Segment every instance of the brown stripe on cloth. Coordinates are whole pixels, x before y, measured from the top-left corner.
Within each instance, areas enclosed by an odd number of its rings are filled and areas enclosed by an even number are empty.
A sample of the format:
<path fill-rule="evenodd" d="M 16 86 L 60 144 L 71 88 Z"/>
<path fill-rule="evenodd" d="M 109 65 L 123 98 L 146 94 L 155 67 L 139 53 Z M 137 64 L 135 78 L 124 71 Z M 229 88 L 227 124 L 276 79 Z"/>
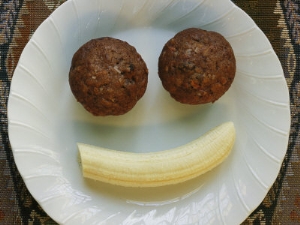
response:
<path fill-rule="evenodd" d="M 300 112 L 299 105 L 300 90 L 299 81 L 299 66 L 300 58 L 299 53 L 300 11 L 299 0 L 234 0 L 233 2 L 248 13 L 267 36 L 282 64 L 284 72 L 290 91 L 291 101 L 292 123 L 291 135 L 287 154 L 283 163 L 279 176 L 260 206 L 242 224 L 300 224 L 300 185 L 299 126 Z M 2 0 L 0 4 L 0 100 L 1 107 L 0 112 L 1 127 L 0 146 L 0 224 L 56 224 L 40 207 L 30 195 L 15 166 L 8 139 L 6 107 L 11 77 L 16 66 L 20 55 L 30 37 L 44 19 L 64 1 L 58 0 Z"/>
<path fill-rule="evenodd" d="M 300 17 L 299 12 L 299 1 L 274 1 L 240 1 L 233 1 L 248 13 L 267 36 L 281 62 L 291 95 L 291 105 L 292 123 L 288 150 L 283 163 L 279 174 L 274 184 L 265 198 L 258 208 L 244 221 L 243 225 L 250 224 L 299 224 L 300 220 L 300 211 L 299 178 L 300 173 L 299 166 L 299 125 L 299 99 L 298 101 L 300 87 L 299 83 L 299 54 L 299 38 L 298 34 Z"/>
<path fill-rule="evenodd" d="M 18 14 L 23 2 L 19 1 L 2 1 L 0 5 L 0 76 L 0 102 L 1 106 L 0 111 L 1 128 L 0 145 L 0 192 L 1 196 L 0 203 L 0 224 L 22 224 L 22 218 L 18 201 L 20 194 L 16 183 L 21 179 L 15 166 L 9 143 L 7 131 L 7 124 L 6 105 L 9 92 L 10 79 L 7 75 L 7 69 L 6 65 L 7 53 L 13 37 L 13 31 Z"/>
<path fill-rule="evenodd" d="M 13 160 L 13 156 L 9 144 L 7 130 L 7 120 L 6 109 L 7 99 L 9 91 L 10 81 L 19 58 L 25 46 L 33 33 L 38 27 L 50 14 L 54 10 L 64 1 L 54 0 L 55 1 L 32 0 L 23 1 L 12 0 L 0 2 L 0 31 L 1 75 L 0 85 L 1 107 L 1 122 L 0 165 L 0 192 L 1 196 L 0 203 L 0 224 L 5 224 L 9 225 L 16 224 L 57 224 L 49 217 L 32 197 L 28 191 L 19 173 Z"/>

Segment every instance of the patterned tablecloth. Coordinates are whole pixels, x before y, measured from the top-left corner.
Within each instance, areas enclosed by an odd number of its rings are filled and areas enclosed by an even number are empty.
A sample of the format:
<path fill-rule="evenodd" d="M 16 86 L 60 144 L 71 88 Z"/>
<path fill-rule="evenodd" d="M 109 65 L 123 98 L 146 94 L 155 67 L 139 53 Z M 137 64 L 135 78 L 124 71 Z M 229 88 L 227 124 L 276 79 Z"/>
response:
<path fill-rule="evenodd" d="M 291 118 L 292 124 L 288 149 L 278 177 L 268 194 L 256 210 L 242 224 L 300 224 L 300 144 L 299 135 L 300 103 L 300 85 L 299 81 L 300 63 L 300 1 L 296 0 L 233 0 L 237 5 L 248 13 L 267 36 L 282 64 L 290 92 L 291 102 Z M 45 18 L 64 1 L 58 0 L 0 0 L 0 118 L 1 122 L 0 153 L 0 224 L 56 224 L 43 210 L 33 198 L 28 191 L 16 168 L 9 142 L 7 127 L 7 102 L 10 89 L 10 84 L 12 76 L 20 55 L 23 49 L 33 33 Z"/>

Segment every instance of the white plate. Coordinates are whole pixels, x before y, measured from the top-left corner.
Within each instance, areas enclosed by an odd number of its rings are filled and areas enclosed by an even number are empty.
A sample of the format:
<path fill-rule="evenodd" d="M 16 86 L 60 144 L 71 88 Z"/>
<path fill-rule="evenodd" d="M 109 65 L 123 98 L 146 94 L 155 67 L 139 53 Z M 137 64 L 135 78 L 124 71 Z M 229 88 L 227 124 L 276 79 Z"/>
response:
<path fill-rule="evenodd" d="M 8 106 L 9 130 L 10 141 L 17 166 L 30 192 L 50 216 L 59 223 L 71 225 L 78 224 L 173 224 L 239 224 L 259 205 L 276 179 L 287 148 L 290 125 L 289 96 L 281 65 L 266 37 L 249 17 L 229 0 L 129 0 L 125 1 L 117 0 L 69 0 L 62 5 L 48 18 L 38 28 L 24 49 L 13 77 Z M 127 151 L 157 151 L 183 144 L 201 135 L 208 130 L 227 120 L 233 120 L 237 130 L 237 139 L 232 154 L 223 164 L 212 171 L 191 181 L 178 185 L 159 188 L 139 189 L 123 188 L 83 179 L 77 160 L 76 141 Z M 149 70 L 149 83 L 146 93 L 131 112 L 125 115 L 117 117 L 93 117 L 76 102 L 70 91 L 68 83 L 68 73 L 72 55 L 85 41 L 101 36 L 110 36 L 122 39 L 135 46 L 147 63 Z M 232 45 L 237 59 L 237 73 L 233 84 L 229 91 L 215 103 L 201 106 L 188 106 L 175 102 L 163 88 L 157 75 L 157 60 L 164 43 L 180 30 L 190 27 L 199 27 L 209 30 L 214 30 L 224 35 Z"/>

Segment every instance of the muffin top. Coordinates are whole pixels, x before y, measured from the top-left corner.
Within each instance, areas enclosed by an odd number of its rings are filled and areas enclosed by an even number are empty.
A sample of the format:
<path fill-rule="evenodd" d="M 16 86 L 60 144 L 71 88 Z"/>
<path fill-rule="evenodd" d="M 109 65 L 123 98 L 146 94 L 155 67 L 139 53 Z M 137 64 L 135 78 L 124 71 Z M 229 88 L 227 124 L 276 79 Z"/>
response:
<path fill-rule="evenodd" d="M 78 102 L 80 102 L 86 110 L 96 116 L 119 115 L 124 114 L 132 109 L 140 98 L 144 95 L 148 80 L 148 70 L 146 65 L 141 56 L 134 47 L 124 41 L 109 37 L 104 37 L 91 40 L 79 48 L 72 58 L 71 66 L 69 74 L 69 82 L 71 90 Z"/>
<path fill-rule="evenodd" d="M 236 68 L 236 62 L 233 50 L 228 41 L 220 34 L 212 31 L 208 31 L 196 28 L 189 28 L 178 33 L 171 39 L 167 42 L 163 48 L 159 58 L 159 76 L 164 87 L 174 99 L 182 103 L 189 104 L 202 104 L 216 101 L 228 90 L 232 83 L 235 76 Z"/>

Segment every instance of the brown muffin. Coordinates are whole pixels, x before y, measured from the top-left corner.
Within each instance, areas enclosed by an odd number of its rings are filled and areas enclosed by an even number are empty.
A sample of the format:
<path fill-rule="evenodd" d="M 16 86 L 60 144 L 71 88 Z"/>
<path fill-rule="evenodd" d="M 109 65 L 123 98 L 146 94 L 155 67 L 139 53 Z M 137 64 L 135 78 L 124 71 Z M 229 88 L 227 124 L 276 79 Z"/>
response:
<path fill-rule="evenodd" d="M 78 49 L 72 59 L 69 75 L 69 82 L 71 90 L 78 102 L 82 104 L 86 110 L 96 116 L 116 115 L 120 115 L 124 114 L 132 109 L 140 98 L 144 95 L 148 80 L 148 70 L 145 63 L 140 55 L 133 46 L 124 41 L 108 37 L 96 39 L 91 40 Z"/>
<path fill-rule="evenodd" d="M 189 104 L 200 104 L 214 102 L 218 99 L 228 90 L 232 83 L 235 76 L 236 68 L 236 60 L 232 49 L 229 43 L 221 34 L 196 28 L 189 28 L 178 33 L 166 43 L 159 58 L 159 76 L 165 89 L 167 90 L 174 99 L 182 103 Z"/>

